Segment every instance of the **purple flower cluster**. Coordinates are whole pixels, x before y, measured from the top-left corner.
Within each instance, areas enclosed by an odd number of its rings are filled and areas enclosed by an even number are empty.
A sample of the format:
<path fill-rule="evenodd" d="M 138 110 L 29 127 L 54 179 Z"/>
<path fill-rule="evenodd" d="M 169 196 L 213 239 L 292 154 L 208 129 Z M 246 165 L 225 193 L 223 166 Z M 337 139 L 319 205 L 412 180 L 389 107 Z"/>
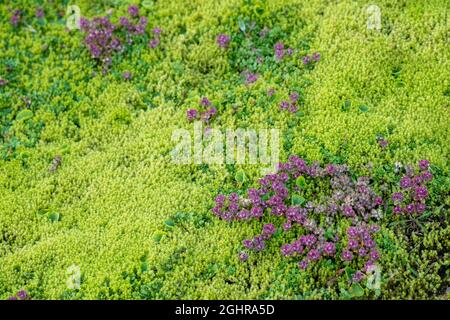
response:
<path fill-rule="evenodd" d="M 413 168 L 409 166 L 406 169 L 406 173 L 400 180 L 400 185 L 401 191 L 394 192 L 391 198 L 394 205 L 393 212 L 395 214 L 421 214 L 425 212 L 426 208 L 425 202 L 429 195 L 429 193 L 426 184 L 432 180 L 433 176 L 429 169 L 429 160 L 420 160 L 418 164 L 419 168 L 419 172 L 414 172 Z"/>
<path fill-rule="evenodd" d="M 225 34 L 219 34 L 216 39 L 217 45 L 221 48 L 228 48 L 230 41 L 230 36 L 229 36 Z"/>
<path fill-rule="evenodd" d="M 45 14 L 44 15 L 44 10 L 41 8 L 37 8 L 35 12 L 35 17 L 39 19 L 43 18 Z"/>
<path fill-rule="evenodd" d="M 347 229 L 347 245 L 346 249 L 342 252 L 341 256 L 344 261 L 351 261 L 358 258 L 365 262 L 365 268 L 366 270 L 376 262 L 380 257 L 376 244 L 373 238 L 373 234 L 379 231 L 379 226 L 373 225 L 368 226 L 364 223 L 361 223 L 356 226 L 352 226 Z"/>
<path fill-rule="evenodd" d="M 336 235 L 328 235 L 326 238 L 324 229 L 317 224 L 316 220 L 317 214 L 325 215 L 329 220 L 339 216 L 348 219 L 355 225 L 360 225 L 364 221 L 374 217 L 379 218 L 378 207 L 383 204 L 382 199 L 370 188 L 368 178 L 362 177 L 355 181 L 351 177 L 346 166 L 330 164 L 322 167 L 316 162 L 309 165 L 302 159 L 296 156 L 290 156 L 288 162 L 279 164 L 277 173 L 267 175 L 259 180 L 259 187 L 248 189 L 246 197 L 239 197 L 237 193 L 233 193 L 228 196 L 219 193 L 215 200 L 215 205 L 212 212 L 219 217 L 227 221 L 239 221 L 253 219 L 261 220 L 265 214 L 282 218 L 281 229 L 288 233 L 294 226 L 308 232 L 294 242 L 282 245 L 280 250 L 284 256 L 302 258 L 299 264 L 300 268 L 305 268 L 312 262 L 317 261 L 324 257 L 333 257 L 337 254 L 336 243 L 340 238 Z M 310 180 L 319 179 L 326 179 L 330 181 L 331 193 L 317 202 L 304 200 L 304 207 L 293 201 L 296 194 L 301 193 L 305 187 L 302 183 L 297 183 L 298 179 L 306 181 L 306 177 Z M 275 229 L 274 225 L 270 224 L 263 227 L 263 233 L 250 240 L 246 240 L 244 244 L 245 248 L 259 251 L 265 248 L 265 240 L 269 239 Z M 345 250 L 341 255 L 344 260 L 353 260 L 353 251 Z M 368 242 L 363 245 L 375 247 L 373 239 L 363 234 Z M 374 248 L 372 260 L 376 261 Z M 372 226 L 369 233 L 375 230 L 376 226 Z M 367 230 L 358 227 L 361 232 Z M 371 250 L 367 254 L 371 256 Z M 357 248 L 354 244 L 352 248 Z"/>
<path fill-rule="evenodd" d="M 293 113 L 297 112 L 298 108 L 298 104 L 297 103 L 299 98 L 299 94 L 296 92 L 292 92 L 289 96 L 289 101 L 282 101 L 280 104 L 280 109 L 284 110 L 288 110 L 289 112 Z"/>
<path fill-rule="evenodd" d="M 200 118 L 200 120 L 206 123 L 209 123 L 212 118 L 217 115 L 217 108 L 213 107 L 211 107 L 211 103 L 209 99 L 207 97 L 203 97 L 200 102 L 199 105 L 202 107 L 209 107 L 206 111 L 199 113 L 200 112 L 196 109 L 188 109 L 186 113 L 186 114 L 188 121 L 193 121 L 199 118 Z"/>

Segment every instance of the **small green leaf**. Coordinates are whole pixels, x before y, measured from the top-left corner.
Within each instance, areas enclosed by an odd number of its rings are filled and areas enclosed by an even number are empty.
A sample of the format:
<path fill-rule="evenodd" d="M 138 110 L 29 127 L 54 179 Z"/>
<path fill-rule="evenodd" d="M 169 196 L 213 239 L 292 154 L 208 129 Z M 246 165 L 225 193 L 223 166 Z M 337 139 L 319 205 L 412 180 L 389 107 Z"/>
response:
<path fill-rule="evenodd" d="M 302 189 L 306 187 L 306 181 L 304 177 L 305 176 L 299 176 L 296 180 L 296 185 L 301 189 Z"/>
<path fill-rule="evenodd" d="M 56 222 L 60 220 L 60 214 L 56 212 L 50 212 L 49 214 L 48 212 L 48 217 L 51 222 Z"/>
<path fill-rule="evenodd" d="M 19 121 L 22 120 L 24 121 L 29 119 L 33 117 L 33 113 L 32 111 L 28 109 L 24 109 L 17 114 L 16 119 L 17 120 Z"/>
<path fill-rule="evenodd" d="M 360 297 L 364 295 L 364 290 L 359 283 L 353 283 L 349 291 L 352 296 L 356 297 Z"/>
<path fill-rule="evenodd" d="M 240 170 L 235 174 L 235 180 L 240 183 L 243 184 L 246 180 L 246 176 L 244 171 Z"/>
<path fill-rule="evenodd" d="M 306 199 L 298 195 L 293 195 L 292 198 L 292 205 L 303 205 L 301 204 L 305 203 Z"/>

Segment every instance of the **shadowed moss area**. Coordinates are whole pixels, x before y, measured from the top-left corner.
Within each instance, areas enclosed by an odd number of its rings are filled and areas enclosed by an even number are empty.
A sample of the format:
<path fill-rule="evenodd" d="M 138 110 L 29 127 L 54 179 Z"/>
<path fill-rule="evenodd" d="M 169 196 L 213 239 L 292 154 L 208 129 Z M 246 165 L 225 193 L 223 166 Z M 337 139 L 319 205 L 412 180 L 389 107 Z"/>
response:
<path fill-rule="evenodd" d="M 295 153 L 310 161 L 347 163 L 357 175 L 391 172 L 395 163 L 410 164 L 427 158 L 435 168 L 434 217 L 418 232 L 399 234 L 390 221 L 381 224 L 383 283 L 380 297 L 366 291 L 364 298 L 399 299 L 444 299 L 450 278 L 449 175 L 449 131 L 450 69 L 448 38 L 448 1 L 376 1 L 382 12 L 382 31 L 367 30 L 367 1 L 203 1 L 53 1 L 21 1 L 0 4 L 0 78 L 7 81 L 0 89 L 0 298 L 7 298 L 23 288 L 35 299 L 339 299 L 348 283 L 342 276 L 330 285 L 335 269 L 317 265 L 305 272 L 281 256 L 279 246 L 271 245 L 242 264 L 237 257 L 242 241 L 261 231 L 258 222 L 228 223 L 215 217 L 210 210 L 218 193 L 238 190 L 241 186 L 235 180 L 236 170 L 244 170 L 249 186 L 255 186 L 260 175 L 260 165 L 179 165 L 172 162 L 172 133 L 182 127 L 193 133 L 193 125 L 186 120 L 186 110 L 197 107 L 201 98 L 207 96 L 219 112 L 210 125 L 214 128 L 278 128 L 281 136 L 280 161 Z M 148 35 L 154 27 L 163 28 L 159 47 L 149 48 L 147 34 L 130 49 L 114 56 L 110 70 L 105 75 L 83 44 L 84 35 L 78 30 L 66 30 L 67 5 L 78 4 L 84 17 L 102 16 L 113 7 L 111 21 L 117 21 L 132 3 L 149 19 Z M 278 40 L 297 50 L 299 54 L 281 61 L 266 61 L 257 68 L 240 32 L 240 24 L 252 21 L 273 31 L 262 49 L 273 55 L 273 46 Z M 279 109 L 280 103 L 294 91 L 301 93 L 299 112 L 293 114 Z M 81 288 L 67 288 L 68 270 L 74 264 L 81 269 Z M 239 71 L 257 69 L 260 78 L 251 85 L 245 84 Z M 299 56 L 320 51 L 320 61 L 308 69 Z M 233 36 L 228 50 L 217 47 L 216 36 L 222 33 Z M 27 21 L 14 28 L 9 19 L 18 8 Z M 57 154 L 63 159 L 55 172 L 49 171 Z M 44 8 L 45 18 L 35 18 L 35 9 Z M 380 136 L 390 143 L 383 149 L 377 141 Z M 127 70 L 133 75 L 128 81 L 122 77 Z M 269 98 L 267 91 L 273 88 L 277 92 Z"/>

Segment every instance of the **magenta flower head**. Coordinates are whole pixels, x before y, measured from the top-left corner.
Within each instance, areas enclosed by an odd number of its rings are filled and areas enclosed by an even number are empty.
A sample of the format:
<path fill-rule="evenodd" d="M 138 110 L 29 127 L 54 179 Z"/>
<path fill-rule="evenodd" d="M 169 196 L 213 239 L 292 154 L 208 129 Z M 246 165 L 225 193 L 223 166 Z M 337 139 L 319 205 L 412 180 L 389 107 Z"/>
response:
<path fill-rule="evenodd" d="M 428 162 L 430 161 L 423 159 L 425 160 L 420 160 L 419 162 L 419 166 L 420 170 L 424 171 L 428 169 L 430 163 Z"/>
<path fill-rule="evenodd" d="M 139 24 L 145 28 L 147 26 L 148 22 L 148 18 L 144 16 L 142 16 L 141 18 L 140 16 L 139 23 Z"/>
<path fill-rule="evenodd" d="M 376 197 L 374 201 L 375 205 L 376 205 L 378 206 L 383 204 L 383 201 L 381 197 Z"/>
<path fill-rule="evenodd" d="M 5 86 L 7 84 L 7 80 L 0 78 L 0 87 Z"/>
<path fill-rule="evenodd" d="M 307 256 L 310 261 L 316 261 L 320 259 L 320 253 L 317 249 L 313 249 L 308 252 Z"/>
<path fill-rule="evenodd" d="M 299 262 L 299 268 L 303 270 L 304 270 L 308 267 L 309 263 L 310 262 L 306 259 Z"/>
<path fill-rule="evenodd" d="M 267 94 L 270 98 L 272 96 L 276 93 L 275 89 L 272 88 L 268 90 Z"/>
<path fill-rule="evenodd" d="M 404 198 L 403 193 L 399 192 L 397 192 L 392 195 L 392 201 L 395 203 L 400 203 L 402 202 Z"/>
<path fill-rule="evenodd" d="M 317 62 L 318 61 L 320 60 L 320 53 L 316 52 L 314 52 L 312 56 L 312 59 Z"/>
<path fill-rule="evenodd" d="M 363 278 L 364 274 L 360 271 L 358 271 L 353 275 L 352 280 L 354 282 L 360 282 Z"/>
<path fill-rule="evenodd" d="M 41 8 L 37 8 L 35 13 L 35 17 L 39 19 L 43 18 L 44 16 L 44 10 Z"/>
<path fill-rule="evenodd" d="M 17 297 L 22 300 L 28 299 L 29 297 L 28 293 L 24 290 L 20 290 L 17 294 Z"/>
<path fill-rule="evenodd" d="M 242 250 L 239 254 L 239 260 L 242 262 L 246 261 L 249 257 L 247 253 L 243 251 Z"/>
<path fill-rule="evenodd" d="M 229 46 L 230 38 L 228 35 L 224 34 L 219 34 L 216 39 L 216 41 L 219 47 L 223 48 L 227 48 Z"/>
<path fill-rule="evenodd" d="M 21 16 L 21 10 L 15 10 L 13 14 L 10 19 L 10 23 L 15 27 L 19 24 Z"/>
<path fill-rule="evenodd" d="M 203 97 L 200 102 L 200 105 L 203 106 L 210 106 L 211 104 L 210 100 L 206 97 Z"/>
<path fill-rule="evenodd" d="M 412 203 L 411 203 L 407 205 L 405 209 L 406 212 L 410 214 L 414 213 L 415 211 L 415 205 Z"/>
<path fill-rule="evenodd" d="M 280 104 L 280 109 L 285 110 L 287 110 L 289 107 L 289 103 L 286 101 L 282 101 Z"/>
<path fill-rule="evenodd" d="M 134 5 L 130 5 L 128 8 L 128 13 L 133 17 L 135 17 L 139 15 L 139 9 L 138 7 Z"/>
<path fill-rule="evenodd" d="M 311 61 L 311 60 L 310 56 L 306 55 L 307 56 L 303 57 L 303 64 L 305 64 L 305 65 L 310 63 Z"/>
<path fill-rule="evenodd" d="M 423 182 L 424 181 L 431 181 L 433 179 L 433 175 L 428 171 L 424 171 L 422 175 Z"/>
<path fill-rule="evenodd" d="M 190 122 L 191 121 L 197 118 L 198 112 L 196 109 L 191 109 L 187 110 L 187 118 Z"/>
<path fill-rule="evenodd" d="M 388 143 L 389 142 L 385 139 L 380 139 L 379 141 L 379 145 L 383 148 L 387 147 Z"/>
<path fill-rule="evenodd" d="M 296 92 L 294 92 L 290 94 L 289 97 L 292 103 L 298 102 L 297 101 L 299 97 L 299 94 Z"/>
<path fill-rule="evenodd" d="M 323 248 L 324 253 L 331 256 L 336 254 L 336 247 L 334 243 L 332 242 L 327 242 Z"/>
<path fill-rule="evenodd" d="M 246 76 L 246 83 L 249 84 L 256 82 L 259 76 L 257 75 L 259 74 L 253 74 L 255 73 L 248 72 Z"/>
<path fill-rule="evenodd" d="M 406 188 L 410 187 L 412 183 L 411 178 L 410 178 L 406 176 L 405 176 L 401 178 L 400 183 L 400 187 L 402 188 Z"/>
<path fill-rule="evenodd" d="M 162 31 L 162 29 L 158 27 L 156 27 L 151 31 L 157 36 L 161 35 Z"/>
<path fill-rule="evenodd" d="M 415 196 L 416 200 L 420 201 L 426 199 L 428 196 L 428 192 L 427 188 L 423 186 L 420 186 L 416 188 L 415 192 Z"/>
<path fill-rule="evenodd" d="M 426 205 L 422 203 L 418 203 L 416 206 L 416 209 L 417 213 L 421 214 L 425 212 L 426 208 Z"/>
<path fill-rule="evenodd" d="M 148 45 L 149 47 L 153 49 L 157 47 L 158 46 L 160 42 L 158 38 L 157 38 L 150 40 L 150 41 Z"/>
<path fill-rule="evenodd" d="M 124 79 L 129 80 L 132 78 L 132 74 L 128 71 L 127 71 L 123 73 L 122 76 Z"/>
<path fill-rule="evenodd" d="M 210 116 L 213 116 L 217 114 L 217 109 L 214 107 L 211 108 L 207 111 Z"/>
<path fill-rule="evenodd" d="M 246 239 L 244 240 L 243 241 L 244 248 L 245 247 L 248 249 L 252 249 L 254 245 L 253 241 L 249 239 Z"/>
<path fill-rule="evenodd" d="M 274 49 L 277 50 L 283 50 L 284 48 L 284 44 L 282 42 L 278 42 L 274 45 Z"/>
<path fill-rule="evenodd" d="M 393 212 L 395 214 L 399 214 L 403 212 L 403 208 L 400 206 L 398 205 L 394 207 Z"/>
<path fill-rule="evenodd" d="M 263 235 L 268 236 L 270 236 L 274 234 L 276 230 L 275 226 L 271 223 L 270 223 L 263 225 Z"/>

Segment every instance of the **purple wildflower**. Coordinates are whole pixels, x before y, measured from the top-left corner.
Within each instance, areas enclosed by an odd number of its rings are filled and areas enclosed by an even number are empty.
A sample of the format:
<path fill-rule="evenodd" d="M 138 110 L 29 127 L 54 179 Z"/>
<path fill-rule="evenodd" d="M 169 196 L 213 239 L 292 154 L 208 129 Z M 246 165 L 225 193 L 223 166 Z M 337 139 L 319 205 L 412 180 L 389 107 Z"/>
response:
<path fill-rule="evenodd" d="M 158 38 L 155 38 L 151 40 L 150 41 L 148 45 L 149 47 L 153 49 L 157 47 L 158 46 L 160 42 Z"/>
<path fill-rule="evenodd" d="M 320 253 L 317 249 L 313 249 L 308 252 L 307 256 L 310 261 L 316 261 L 320 259 Z"/>
<path fill-rule="evenodd" d="M 310 56 L 306 55 L 307 56 L 303 57 L 303 64 L 305 64 L 305 65 L 309 63 L 310 63 L 311 59 Z"/>
<path fill-rule="evenodd" d="M 272 236 L 275 232 L 276 230 L 275 226 L 272 223 L 268 223 L 263 226 L 263 232 L 262 230 L 263 236 L 268 237 Z"/>
<path fill-rule="evenodd" d="M 395 203 L 401 203 L 404 199 L 403 193 L 399 192 L 397 192 L 392 195 L 392 201 Z"/>
<path fill-rule="evenodd" d="M 362 279 L 364 275 L 363 274 L 361 271 L 358 271 L 353 275 L 352 280 L 354 282 L 360 282 Z"/>
<path fill-rule="evenodd" d="M 285 101 L 282 101 L 280 104 L 280 109 L 285 110 L 289 108 L 289 102 Z"/>
<path fill-rule="evenodd" d="M 155 27 L 152 31 L 155 35 L 156 36 L 160 36 L 162 32 L 162 29 L 158 27 Z"/>
<path fill-rule="evenodd" d="M 210 106 L 211 104 L 211 103 L 207 97 L 203 97 L 200 102 L 199 104 L 202 106 Z"/>
<path fill-rule="evenodd" d="M 275 89 L 272 88 L 268 90 L 267 94 L 270 98 L 272 96 L 276 93 Z"/>
<path fill-rule="evenodd" d="M 380 139 L 379 141 L 379 145 L 383 148 L 387 147 L 388 143 L 389 142 L 385 139 Z"/>
<path fill-rule="evenodd" d="M 308 267 L 309 263 L 309 261 L 305 259 L 305 260 L 300 261 L 299 264 L 299 268 L 303 270 L 304 270 Z"/>
<path fill-rule="evenodd" d="M 242 262 L 246 261 L 249 257 L 249 256 L 246 252 L 242 251 L 239 254 L 239 260 Z"/>
<path fill-rule="evenodd" d="M 417 213 L 421 214 L 425 212 L 426 208 L 426 205 L 422 203 L 418 203 L 416 206 L 416 209 Z"/>
<path fill-rule="evenodd" d="M 37 8 L 35 13 L 35 17 L 39 19 L 43 18 L 44 16 L 44 10 L 41 8 Z"/>
<path fill-rule="evenodd" d="M 399 214 L 403 212 L 403 208 L 400 206 L 398 205 L 394 207 L 393 212 L 395 214 Z"/>
<path fill-rule="evenodd" d="M 257 75 L 259 74 L 250 73 L 252 72 L 247 72 L 246 77 L 246 84 L 250 84 L 256 82 L 259 76 Z"/>
<path fill-rule="evenodd" d="M 410 214 L 414 213 L 415 211 L 415 205 L 412 203 L 411 203 L 407 205 L 405 209 L 406 212 Z"/>
<path fill-rule="evenodd" d="M 297 101 L 299 97 L 299 94 L 296 92 L 294 92 L 290 94 L 289 97 L 292 103 L 298 102 Z"/>
<path fill-rule="evenodd" d="M 420 201 L 426 199 L 428 196 L 428 192 L 427 188 L 423 186 L 420 186 L 415 189 L 415 196 L 416 200 Z"/>
<path fill-rule="evenodd" d="M 324 245 L 323 250 L 325 253 L 326 254 L 331 256 L 335 255 L 336 251 L 336 247 L 334 243 L 332 242 L 328 242 Z"/>
<path fill-rule="evenodd" d="M 28 293 L 24 290 L 20 290 L 19 292 L 18 290 L 17 296 L 19 299 L 24 300 L 29 298 L 29 297 Z"/>
<path fill-rule="evenodd" d="M 410 178 L 406 176 L 405 176 L 401 178 L 400 183 L 400 187 L 403 188 L 407 188 L 411 186 L 412 182 Z"/>
<path fill-rule="evenodd" d="M 124 79 L 129 80 L 132 78 L 131 72 L 127 71 L 123 73 L 122 76 Z"/>
<path fill-rule="evenodd" d="M 198 112 L 196 109 L 191 109 L 187 110 L 187 117 L 189 121 L 191 121 L 197 118 Z"/>

